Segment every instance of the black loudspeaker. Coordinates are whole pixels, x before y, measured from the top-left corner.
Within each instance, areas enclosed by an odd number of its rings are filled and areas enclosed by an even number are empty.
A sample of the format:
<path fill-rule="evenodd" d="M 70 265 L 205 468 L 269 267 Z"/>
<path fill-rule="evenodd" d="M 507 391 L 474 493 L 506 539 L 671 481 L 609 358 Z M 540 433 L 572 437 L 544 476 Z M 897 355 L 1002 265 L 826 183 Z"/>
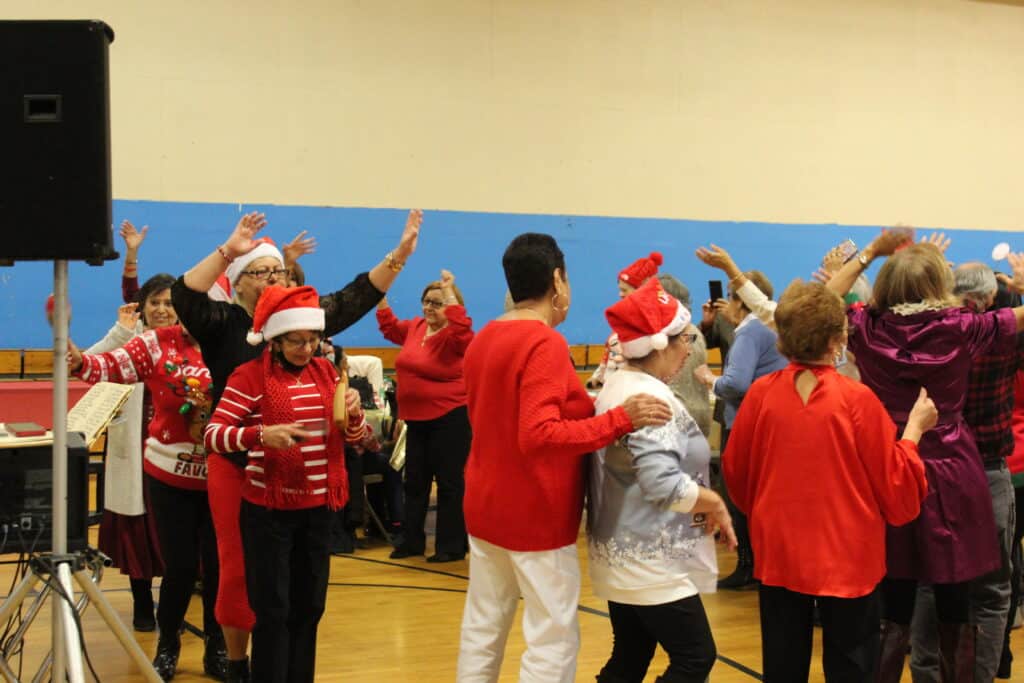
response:
<path fill-rule="evenodd" d="M 16 260 L 83 260 L 96 265 L 119 256 L 113 249 L 112 226 L 108 48 L 114 37 L 112 29 L 101 21 L 0 21 L 0 251 L 0 262 L 8 264 Z"/>

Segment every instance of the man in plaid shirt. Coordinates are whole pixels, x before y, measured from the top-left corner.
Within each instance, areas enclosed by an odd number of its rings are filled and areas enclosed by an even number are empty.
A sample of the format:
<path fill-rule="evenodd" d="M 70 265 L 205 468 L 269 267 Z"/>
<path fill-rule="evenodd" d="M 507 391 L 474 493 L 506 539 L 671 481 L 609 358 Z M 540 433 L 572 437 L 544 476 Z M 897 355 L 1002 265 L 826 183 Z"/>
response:
<path fill-rule="evenodd" d="M 1015 518 L 1014 492 L 1005 458 L 1015 450 L 1012 425 L 1015 377 L 1019 368 L 1024 368 L 1024 336 L 1018 335 L 1018 344 L 1008 352 L 978 356 L 973 360 L 963 414 L 974 435 L 985 469 L 992 497 L 1002 561 L 1001 568 L 970 582 L 971 619 L 977 626 L 975 681 L 992 681 L 999 667 L 1006 623 L 1010 608 L 1010 551 Z M 966 263 L 955 269 L 955 294 L 963 300 L 965 306 L 979 312 L 1010 305 L 1010 300 L 996 302 L 998 287 L 993 270 L 983 263 Z M 934 614 L 933 610 L 915 610 L 911 665 L 915 681 L 940 681 Z"/>

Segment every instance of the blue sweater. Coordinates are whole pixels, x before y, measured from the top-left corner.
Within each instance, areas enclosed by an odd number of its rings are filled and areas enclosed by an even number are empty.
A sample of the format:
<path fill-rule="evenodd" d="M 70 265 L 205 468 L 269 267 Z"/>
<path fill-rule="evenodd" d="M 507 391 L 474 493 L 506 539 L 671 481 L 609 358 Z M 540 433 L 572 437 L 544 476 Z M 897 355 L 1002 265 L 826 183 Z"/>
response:
<path fill-rule="evenodd" d="M 787 359 L 779 353 L 776 346 L 777 334 L 751 315 L 736 329 L 735 338 L 727 356 L 723 373 L 714 385 L 714 393 L 720 399 L 725 401 L 725 427 L 731 429 L 741 401 L 753 382 L 760 377 L 782 369 L 788 365 Z"/>

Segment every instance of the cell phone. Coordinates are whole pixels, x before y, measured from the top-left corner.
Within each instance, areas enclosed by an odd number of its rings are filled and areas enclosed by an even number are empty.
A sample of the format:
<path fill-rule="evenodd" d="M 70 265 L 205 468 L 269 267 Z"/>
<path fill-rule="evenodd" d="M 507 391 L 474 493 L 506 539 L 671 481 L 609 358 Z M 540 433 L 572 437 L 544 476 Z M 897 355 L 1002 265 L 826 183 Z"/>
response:
<path fill-rule="evenodd" d="M 710 280 L 708 284 L 709 286 L 709 295 L 712 303 L 724 298 L 722 281 L 718 280 Z"/>
<path fill-rule="evenodd" d="M 858 249 L 856 245 L 852 240 L 848 238 L 837 247 L 842 255 L 843 263 L 846 263 L 857 255 Z"/>

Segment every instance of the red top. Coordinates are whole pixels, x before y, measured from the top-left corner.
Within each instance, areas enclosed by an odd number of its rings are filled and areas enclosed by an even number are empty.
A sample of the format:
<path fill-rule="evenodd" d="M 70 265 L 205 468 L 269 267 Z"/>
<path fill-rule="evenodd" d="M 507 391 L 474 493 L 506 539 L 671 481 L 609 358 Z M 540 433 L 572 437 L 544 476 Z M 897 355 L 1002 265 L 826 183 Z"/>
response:
<path fill-rule="evenodd" d="M 91 383 L 106 381 L 125 384 L 144 383 L 152 398 L 153 416 L 149 423 L 144 455 L 144 471 L 168 485 L 195 490 L 206 490 L 206 457 L 203 445 L 203 431 L 209 418 L 211 406 L 210 389 L 211 378 L 198 347 L 186 341 L 181 326 L 175 325 L 145 332 L 115 351 L 99 354 L 84 354 L 80 377 Z M 181 412 L 186 404 L 191 406 L 185 413 Z"/>
<path fill-rule="evenodd" d="M 266 507 L 263 460 L 266 454 L 260 444 L 261 425 L 263 421 L 260 407 L 264 389 L 264 380 L 261 362 L 255 361 L 240 366 L 231 376 L 205 433 L 205 443 L 208 451 L 218 453 L 249 451 L 242 493 L 244 500 Z M 328 452 L 325 428 L 333 422 L 333 404 L 327 405 L 309 374 L 308 364 L 296 377 L 296 383 L 289 386 L 288 391 L 297 421 L 313 435 L 300 443 L 306 475 L 312 494 L 299 497 L 294 504 L 282 509 L 303 509 L 327 505 L 326 485 L 328 458 L 342 458 L 344 454 Z M 347 441 L 358 442 L 364 437 L 366 426 L 362 410 L 349 415 L 349 427 L 345 435 Z"/>
<path fill-rule="evenodd" d="M 576 374 L 565 339 L 541 321 L 493 321 L 479 332 L 467 351 L 464 365 L 473 440 L 465 472 L 464 511 L 468 534 L 513 551 L 553 550 L 576 542 L 583 508 L 585 455 L 632 431 L 632 424 L 621 406 L 594 418 L 594 404 Z"/>
<path fill-rule="evenodd" d="M 1016 374 L 1014 391 L 1015 401 L 1012 419 L 1012 428 L 1014 440 L 1014 449 L 1012 454 L 1007 457 L 1007 465 L 1012 475 L 1019 475 L 1024 474 L 1024 371 L 1019 370 Z M 1015 486 L 1023 485 L 1015 481 Z"/>
<path fill-rule="evenodd" d="M 917 518 L 927 487 L 924 467 L 914 442 L 896 439 L 896 428 L 881 402 L 869 388 L 837 373 L 833 367 L 794 364 L 755 381 L 742 402 L 721 462 L 728 489 L 738 508 L 749 516 L 756 575 L 764 584 L 806 594 L 850 598 L 861 597 L 871 592 L 886 573 L 886 522 L 897 527 Z M 805 406 L 795 388 L 796 374 L 803 370 L 812 370 L 818 381 Z"/>
<path fill-rule="evenodd" d="M 390 308 L 377 309 L 377 317 L 380 330 L 386 339 L 402 347 L 395 361 L 399 415 L 402 419 L 418 421 L 436 419 L 461 406 L 466 405 L 466 391 L 463 375 L 463 359 L 466 349 L 473 337 L 472 322 L 462 305 L 449 305 L 444 310 L 448 325 L 427 338 L 427 322 L 421 317 L 403 321 L 398 319 Z"/>

